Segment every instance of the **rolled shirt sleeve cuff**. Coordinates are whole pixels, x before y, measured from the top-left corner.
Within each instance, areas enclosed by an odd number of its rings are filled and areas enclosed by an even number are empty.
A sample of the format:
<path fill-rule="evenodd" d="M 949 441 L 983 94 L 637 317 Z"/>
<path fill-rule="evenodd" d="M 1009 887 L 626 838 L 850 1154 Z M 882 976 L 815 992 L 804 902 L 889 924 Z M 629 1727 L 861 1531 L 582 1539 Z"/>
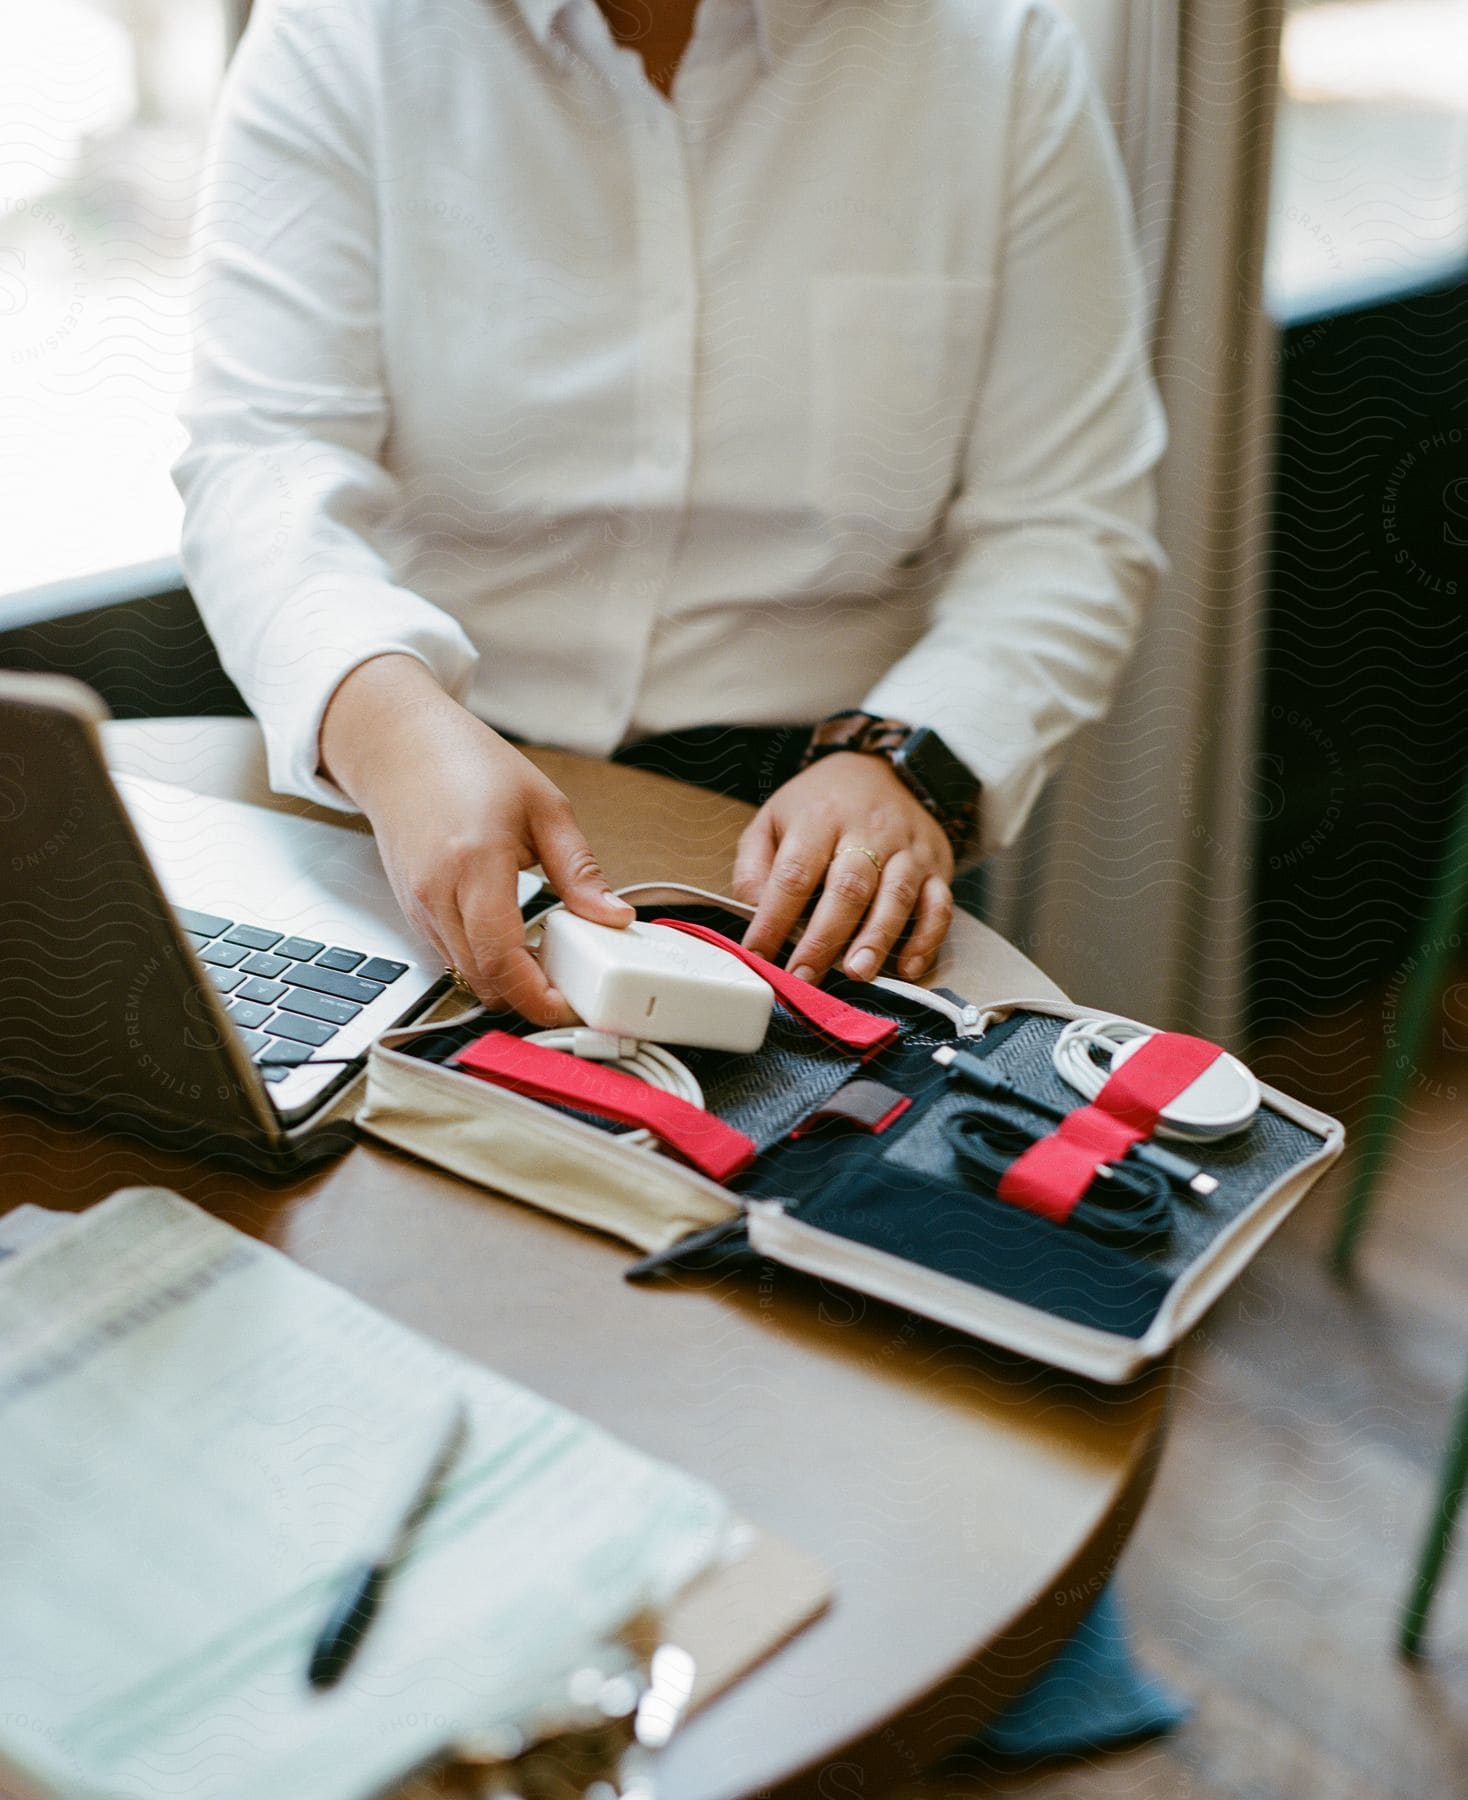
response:
<path fill-rule="evenodd" d="M 1032 718 L 1012 703 L 984 702 L 969 691 L 960 700 L 951 694 L 949 680 L 927 678 L 911 665 L 900 664 L 880 680 L 861 704 L 862 711 L 934 730 L 981 782 L 978 841 L 969 859 L 976 861 L 1012 843 L 1018 836 L 1060 753 L 1059 743 L 1049 749 L 1038 739 Z"/>
<path fill-rule="evenodd" d="M 268 643 L 253 672 L 249 696 L 265 738 L 271 788 L 343 811 L 356 811 L 354 802 L 321 772 L 319 739 L 326 709 L 341 681 L 364 663 L 382 655 L 401 654 L 418 658 L 452 698 L 465 700 L 479 657 L 459 622 L 426 601 L 402 589 L 387 587 L 375 592 L 364 591 L 303 622 L 304 606 L 270 636 L 279 649 L 272 659 Z"/>

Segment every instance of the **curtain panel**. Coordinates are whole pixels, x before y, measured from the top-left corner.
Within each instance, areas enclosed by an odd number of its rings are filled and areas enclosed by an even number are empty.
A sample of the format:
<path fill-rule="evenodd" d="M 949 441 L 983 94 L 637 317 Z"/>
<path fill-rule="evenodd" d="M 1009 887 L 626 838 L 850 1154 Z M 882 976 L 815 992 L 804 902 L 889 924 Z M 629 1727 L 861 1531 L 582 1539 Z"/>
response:
<path fill-rule="evenodd" d="M 1171 1027 L 1236 1039 L 1243 1024 L 1255 831 L 1270 785 L 1259 762 L 1258 739 L 1278 338 L 1261 299 L 1282 8 L 1275 0 L 1065 0 L 1088 42 L 1112 111 L 1137 207 L 1142 253 L 1154 290 L 1154 354 L 1171 436 L 1159 478 L 1161 539 L 1171 562 L 1112 714 L 1082 734 L 1022 839 L 992 870 L 994 922 L 1079 1001 Z"/>

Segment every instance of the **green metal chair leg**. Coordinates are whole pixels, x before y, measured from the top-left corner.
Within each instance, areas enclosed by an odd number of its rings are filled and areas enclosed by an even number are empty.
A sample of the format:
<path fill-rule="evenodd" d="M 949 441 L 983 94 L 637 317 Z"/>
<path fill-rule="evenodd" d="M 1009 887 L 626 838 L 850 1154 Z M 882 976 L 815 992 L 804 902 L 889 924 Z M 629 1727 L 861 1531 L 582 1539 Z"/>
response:
<path fill-rule="evenodd" d="M 1339 1229 L 1329 1258 L 1336 1275 L 1348 1275 L 1357 1241 L 1365 1225 L 1376 1183 L 1389 1151 L 1413 1071 L 1422 1055 L 1431 1020 L 1443 988 L 1452 953 L 1450 940 L 1468 901 L 1468 784 L 1466 780 L 1440 869 L 1437 892 L 1428 921 L 1424 952 L 1406 985 L 1401 1005 L 1398 1042 L 1390 1054 L 1356 1153 Z"/>
<path fill-rule="evenodd" d="M 1422 1550 L 1412 1592 L 1401 1622 L 1399 1645 L 1402 1655 L 1414 1659 L 1421 1655 L 1424 1632 L 1436 1585 L 1452 1543 L 1468 1477 L 1468 1384 L 1464 1387 L 1444 1463 L 1434 1512 Z"/>

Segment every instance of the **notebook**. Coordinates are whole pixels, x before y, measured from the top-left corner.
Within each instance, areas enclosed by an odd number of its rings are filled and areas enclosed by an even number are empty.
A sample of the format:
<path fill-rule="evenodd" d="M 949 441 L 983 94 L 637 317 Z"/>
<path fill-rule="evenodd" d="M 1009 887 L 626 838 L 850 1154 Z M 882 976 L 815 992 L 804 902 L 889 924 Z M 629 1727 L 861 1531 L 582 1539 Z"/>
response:
<path fill-rule="evenodd" d="M 134 1188 L 53 1230 L 21 1208 L 0 1253 L 0 1587 L 6 1602 L 0 1645 L 0 1769 L 42 1796 L 212 1800 L 346 1799 L 385 1791 L 464 1737 L 533 1716 L 585 1652 L 647 1606 L 663 1610 L 702 1572 L 718 1570 L 735 1526 L 725 1501 L 707 1485 L 625 1446 L 597 1427 L 423 1338 L 171 1193 Z M 472 1419 L 465 1447 L 345 1680 L 322 1694 L 305 1684 L 309 1650 L 402 1440 L 431 1396 L 452 1385 L 464 1396 Z"/>

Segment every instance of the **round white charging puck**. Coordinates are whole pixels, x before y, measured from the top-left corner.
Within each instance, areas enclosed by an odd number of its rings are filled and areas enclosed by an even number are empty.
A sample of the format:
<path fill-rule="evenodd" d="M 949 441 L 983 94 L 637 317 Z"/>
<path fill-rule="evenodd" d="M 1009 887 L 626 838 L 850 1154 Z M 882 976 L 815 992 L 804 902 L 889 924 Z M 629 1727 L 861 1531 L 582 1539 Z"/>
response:
<path fill-rule="evenodd" d="M 1163 1109 L 1160 1116 L 1162 1124 L 1201 1137 L 1221 1137 L 1242 1129 L 1252 1121 L 1261 1103 L 1261 1086 L 1251 1071 L 1234 1056 L 1225 1052 Z M 1110 1063 L 1113 1072 L 1123 1066 L 1148 1038 L 1139 1037 L 1119 1045 Z"/>

